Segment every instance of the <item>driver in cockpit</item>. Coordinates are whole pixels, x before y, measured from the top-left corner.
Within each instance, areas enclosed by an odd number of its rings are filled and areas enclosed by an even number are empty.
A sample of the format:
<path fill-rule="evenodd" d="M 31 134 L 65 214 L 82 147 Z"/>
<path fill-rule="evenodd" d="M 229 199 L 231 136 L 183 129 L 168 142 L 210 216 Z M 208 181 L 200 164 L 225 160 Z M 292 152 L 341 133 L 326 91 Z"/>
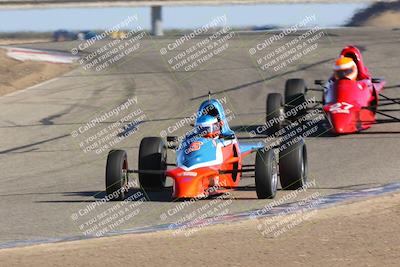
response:
<path fill-rule="evenodd" d="M 195 127 L 200 135 L 206 138 L 210 138 L 215 139 L 219 138 L 221 135 L 221 129 L 223 122 L 218 120 L 216 117 L 209 115 L 201 115 L 196 121 Z"/>
<path fill-rule="evenodd" d="M 342 56 L 336 60 L 334 67 L 334 77 L 336 80 L 345 79 L 356 81 L 358 76 L 358 69 L 356 64 L 352 58 Z"/>

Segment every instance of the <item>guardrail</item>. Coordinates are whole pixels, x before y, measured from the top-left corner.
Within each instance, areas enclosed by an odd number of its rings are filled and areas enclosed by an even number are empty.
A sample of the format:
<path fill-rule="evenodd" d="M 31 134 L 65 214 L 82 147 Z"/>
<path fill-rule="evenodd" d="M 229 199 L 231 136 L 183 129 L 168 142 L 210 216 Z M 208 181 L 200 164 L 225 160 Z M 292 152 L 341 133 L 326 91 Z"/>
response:
<path fill-rule="evenodd" d="M 98 6 L 102 7 L 113 6 L 156 6 L 179 5 L 210 5 L 233 4 L 250 4 L 273 3 L 336 3 L 340 2 L 347 3 L 357 3 L 388 2 L 396 2 L 396 0 L 341 0 L 337 1 L 327 0 L 114 0 L 71 0 L 0 0 L 0 8 L 15 7 L 23 8 L 50 7 L 91 7 Z"/>
<path fill-rule="evenodd" d="M 113 0 L 36 0 L 0 0 L 0 9 L 13 8 L 21 9 L 22 8 L 51 8 L 74 7 L 118 7 L 141 6 L 151 6 L 151 22 L 153 35 L 163 35 L 162 24 L 162 6 L 193 5 L 213 5 L 236 4 L 246 4 L 287 3 L 336 3 L 340 2 L 347 3 L 361 3 L 384 2 L 396 2 L 396 0 L 341 0 L 337 1 L 327 0 Z"/>

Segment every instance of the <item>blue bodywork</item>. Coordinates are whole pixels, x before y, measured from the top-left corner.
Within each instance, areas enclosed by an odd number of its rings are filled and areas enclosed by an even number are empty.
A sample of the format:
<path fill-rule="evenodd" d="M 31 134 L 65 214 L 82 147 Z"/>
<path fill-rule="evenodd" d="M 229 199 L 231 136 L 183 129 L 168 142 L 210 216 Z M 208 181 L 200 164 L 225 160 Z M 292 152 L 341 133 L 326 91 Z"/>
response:
<path fill-rule="evenodd" d="M 203 115 L 210 115 L 216 117 L 223 122 L 221 130 L 221 138 L 213 139 L 202 137 L 195 127 L 191 132 L 187 133 L 184 139 L 180 144 L 177 153 L 177 166 L 187 169 L 192 169 L 209 165 L 216 165 L 222 163 L 222 152 L 218 150 L 225 146 L 237 141 L 234 131 L 230 129 L 224 109 L 220 101 L 215 99 L 211 99 L 203 102 L 200 106 L 197 115 L 197 119 Z M 243 143 L 239 143 L 239 147 L 240 153 L 250 152 L 264 147 L 263 142 L 245 142 Z"/>
<path fill-rule="evenodd" d="M 217 162 L 217 143 L 221 143 L 224 141 L 221 139 L 212 139 L 206 138 L 199 136 L 190 139 L 195 141 L 184 142 L 178 151 L 177 156 L 177 166 L 181 167 L 192 168 L 196 165 L 206 163 Z M 201 145 L 201 149 L 196 150 L 192 150 L 190 145 L 194 142 L 199 142 Z M 184 140 L 188 141 L 189 139 Z"/>
<path fill-rule="evenodd" d="M 239 144 L 239 148 L 241 153 L 245 153 L 247 152 L 256 150 L 264 148 L 264 144 L 261 142 L 240 142 Z"/>

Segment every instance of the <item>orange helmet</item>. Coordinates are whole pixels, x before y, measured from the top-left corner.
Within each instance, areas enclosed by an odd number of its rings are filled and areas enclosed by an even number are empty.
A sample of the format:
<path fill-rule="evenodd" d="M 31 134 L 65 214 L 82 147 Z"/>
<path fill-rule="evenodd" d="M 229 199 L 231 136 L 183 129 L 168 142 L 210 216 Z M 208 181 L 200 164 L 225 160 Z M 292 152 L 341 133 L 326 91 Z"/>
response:
<path fill-rule="evenodd" d="M 336 60 L 334 68 L 335 79 L 343 79 L 345 78 L 351 80 L 356 80 L 358 73 L 357 66 L 353 59 L 348 57 L 340 57 L 340 58 Z"/>

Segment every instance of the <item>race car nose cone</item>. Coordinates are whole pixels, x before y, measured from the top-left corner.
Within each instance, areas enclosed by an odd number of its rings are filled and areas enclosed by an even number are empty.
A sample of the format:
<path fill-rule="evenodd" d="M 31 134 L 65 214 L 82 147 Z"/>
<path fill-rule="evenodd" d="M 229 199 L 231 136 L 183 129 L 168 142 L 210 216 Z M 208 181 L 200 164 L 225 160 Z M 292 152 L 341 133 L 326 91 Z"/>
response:
<path fill-rule="evenodd" d="M 350 113 L 337 113 L 335 114 L 330 114 L 330 118 L 332 125 L 332 129 L 330 130 L 336 133 L 342 134 L 347 133 L 352 133 L 357 131 L 357 129 L 355 121 L 352 114 Z"/>
<path fill-rule="evenodd" d="M 342 134 L 351 133 L 355 131 L 350 130 L 346 130 L 346 128 L 338 128 L 334 131 L 338 134 Z"/>
<path fill-rule="evenodd" d="M 187 177 L 181 176 L 183 177 L 175 178 L 174 185 L 174 190 L 173 197 L 176 198 L 189 198 L 196 197 L 200 195 L 205 192 L 204 191 L 202 185 L 202 179 L 200 179 L 196 177 Z"/>

